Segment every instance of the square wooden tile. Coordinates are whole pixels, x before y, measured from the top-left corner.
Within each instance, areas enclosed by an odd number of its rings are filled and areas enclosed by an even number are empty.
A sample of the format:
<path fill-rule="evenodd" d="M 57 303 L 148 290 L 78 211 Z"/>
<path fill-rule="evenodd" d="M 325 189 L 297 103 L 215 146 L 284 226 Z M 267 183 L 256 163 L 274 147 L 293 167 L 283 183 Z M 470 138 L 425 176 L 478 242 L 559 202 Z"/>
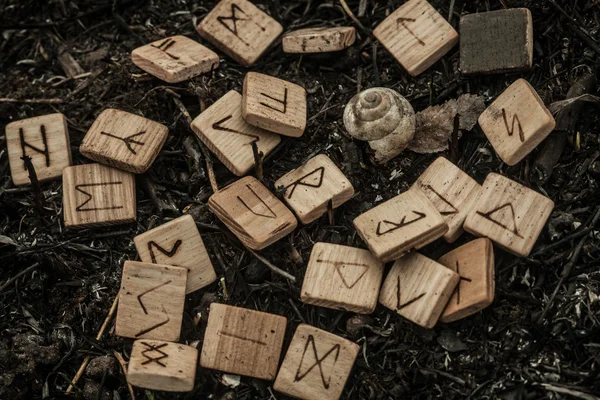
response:
<path fill-rule="evenodd" d="M 64 222 L 66 227 L 84 227 L 110 225 L 127 223 L 136 221 L 136 201 L 135 180 L 133 174 L 99 164 L 85 164 L 65 168 L 63 172 L 63 204 Z"/>
<path fill-rule="evenodd" d="M 460 20 L 460 63 L 461 71 L 465 74 L 488 73 L 496 73 L 531 69 L 533 62 L 533 28 L 531 12 L 525 8 L 512 8 L 510 9 L 463 15 Z"/>
<path fill-rule="evenodd" d="M 260 250 L 275 242 L 293 231 L 297 225 L 297 220 L 290 210 L 261 183 L 255 177 L 245 177 L 235 182 L 213 194 L 208 201 L 209 208 L 238 238 L 246 246 L 254 250 Z"/>
<path fill-rule="evenodd" d="M 63 169 L 72 163 L 67 121 L 63 114 L 56 113 L 15 121 L 7 124 L 5 129 L 7 149 L 12 181 L 17 186 L 30 184 L 29 175 L 24 162 L 21 158 L 25 155 L 30 157 L 37 175 L 38 181 L 42 182 L 62 176 Z"/>
<path fill-rule="evenodd" d="M 467 218 L 464 225 L 465 230 L 475 235 L 489 238 L 505 250 L 519 256 L 524 257 L 528 256 L 544 226 L 554 207 L 553 201 L 546 197 L 514 181 L 495 173 L 490 173 L 482 186 L 481 196 Z"/>
<path fill-rule="evenodd" d="M 298 168 L 287 173 L 275 182 L 275 188 L 284 188 L 283 198 L 296 214 L 302 223 L 307 224 L 316 220 L 327 212 L 329 201 L 332 201 L 333 208 L 337 208 L 353 197 L 354 189 L 352 185 L 342 172 L 328 156 L 322 154 L 314 157 Z"/>
<path fill-rule="evenodd" d="M 136 173 L 143 173 L 149 168 L 159 153 L 168 135 L 168 128 L 160 123 L 123 111 L 115 109 L 106 109 L 98 116 L 86 134 L 80 146 L 80 152 L 89 159 L 121 169 L 125 171 Z"/>
<path fill-rule="evenodd" d="M 251 66 L 269 47 L 283 31 L 282 26 L 276 21 L 249 1 L 245 0 L 221 0 L 204 18 L 196 27 L 199 34 L 237 62 L 246 66 Z"/>
<path fill-rule="evenodd" d="M 420 248 L 443 236 L 448 230 L 448 226 L 444 219 L 424 193 L 419 190 L 409 190 L 381 204 L 357 217 L 353 222 L 358 233 L 367 244 L 372 253 L 379 259 L 384 262 L 395 260 L 410 250 Z"/>
<path fill-rule="evenodd" d="M 187 269 L 172 266 L 131 261 L 124 262 L 115 328 L 116 335 L 138 339 L 153 339 L 171 341 L 179 341 L 184 307 L 187 275 Z"/>
<path fill-rule="evenodd" d="M 379 302 L 386 307 L 396 312 L 411 321 L 426 328 L 434 327 L 445 308 L 459 280 L 459 275 L 453 271 L 417 252 L 413 252 L 397 260 L 393 265 L 385 280 L 380 292 Z"/>
<path fill-rule="evenodd" d="M 439 259 L 439 263 L 449 268 L 460 275 L 460 279 L 446 307 L 439 320 L 445 323 L 452 322 L 469 316 L 487 307 L 493 302 L 495 291 L 494 260 L 493 244 L 488 238 L 479 238 L 463 245 L 446 254 Z"/>
<path fill-rule="evenodd" d="M 357 344 L 328 332 L 306 324 L 300 324 L 296 330 L 277 376 L 273 388 L 278 391 L 287 395 L 308 400 L 336 400 L 340 398 L 360 348 Z"/>
<path fill-rule="evenodd" d="M 133 238 L 138 253 L 142 261 L 147 263 L 171 265 L 186 268 L 188 272 L 186 293 L 190 293 L 210 284 L 216 280 L 216 274 L 209 256 L 192 215 L 184 215 L 139 235 Z"/>
<path fill-rule="evenodd" d="M 352 311 L 357 313 L 368 314 L 372 313 L 376 307 L 383 274 L 383 264 L 379 261 L 367 250 L 327 243 L 315 243 L 310 256 L 301 291 L 301 298 L 303 302 L 310 304 L 331 308 Z"/>
<path fill-rule="evenodd" d="M 195 41 L 184 36 L 174 36 L 163 38 L 133 50 L 131 54 L 132 62 L 138 67 L 164 81 L 171 83 L 177 83 L 211 71 L 219 66 L 219 56 L 213 51 L 200 44 Z"/>
<path fill-rule="evenodd" d="M 210 307 L 210 311 L 201 354 L 200 365 L 205 368 L 215 369 L 229 373 L 269 380 L 275 380 L 287 322 L 286 318 L 281 316 L 222 304 L 212 303 Z"/>
<path fill-rule="evenodd" d="M 374 29 L 373 33 L 380 42 L 408 72 L 411 76 L 416 76 L 423 72 L 437 61 L 458 43 L 458 34 L 446 20 L 425 0 L 409 0 L 391 14 Z"/>
<path fill-rule="evenodd" d="M 283 51 L 287 53 L 319 53 L 340 51 L 349 47 L 355 42 L 356 35 L 354 27 L 319 27 L 315 28 L 307 28 L 295 30 L 287 33 L 282 37 L 282 43 Z"/>
<path fill-rule="evenodd" d="M 552 115 L 531 85 L 525 79 L 518 79 L 503 92 L 479 117 L 478 122 L 494 149 L 502 160 L 509 165 L 514 165 L 520 161 L 548 136 L 555 126 L 555 121 Z"/>
<path fill-rule="evenodd" d="M 127 369 L 127 382 L 134 386 L 155 390 L 178 392 L 184 392 L 191 391 L 194 386 L 198 357 L 198 352 L 195 348 L 181 344 L 157 340 L 142 339 L 134 341 Z"/>
<path fill-rule="evenodd" d="M 451 162 L 443 157 L 439 157 L 427 168 L 414 184 L 412 188 L 417 188 L 422 190 L 444 218 L 449 227 L 448 231 L 443 235 L 444 239 L 450 243 L 454 242 L 463 232 L 463 224 L 467 215 L 477 201 L 481 187 L 477 182 Z"/>
<path fill-rule="evenodd" d="M 248 72 L 243 83 L 242 115 L 245 121 L 251 125 L 286 136 L 299 137 L 304 133 L 307 121 L 307 114 L 306 91 L 303 87 L 284 80 L 267 75 L 254 72 Z"/>
<path fill-rule="evenodd" d="M 194 131 L 202 141 L 232 173 L 238 176 L 243 176 L 254 166 L 255 162 L 252 145 L 255 141 L 259 152 L 263 152 L 265 156 L 271 152 L 279 144 L 281 139 L 279 135 L 248 124 L 242 117 L 242 95 L 232 90 L 225 95 L 194 119 L 191 126 Z"/>

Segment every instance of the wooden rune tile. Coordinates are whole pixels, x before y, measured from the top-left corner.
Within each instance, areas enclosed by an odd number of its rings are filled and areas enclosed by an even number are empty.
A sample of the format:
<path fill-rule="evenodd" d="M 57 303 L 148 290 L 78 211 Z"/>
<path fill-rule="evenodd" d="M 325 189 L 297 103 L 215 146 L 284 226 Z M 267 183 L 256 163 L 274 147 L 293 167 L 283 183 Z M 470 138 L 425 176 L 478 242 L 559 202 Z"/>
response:
<path fill-rule="evenodd" d="M 209 256 L 192 215 L 184 215 L 133 238 L 138 253 L 142 261 L 147 263 L 171 265 L 186 268 L 188 272 L 186 293 L 190 293 L 206 286 L 215 281 L 217 277 Z"/>
<path fill-rule="evenodd" d="M 425 0 L 409 0 L 391 14 L 373 30 L 375 36 L 380 42 L 408 72 L 411 76 L 417 76 L 436 62 L 458 43 L 458 34 L 446 20 Z"/>
<path fill-rule="evenodd" d="M 282 38 L 282 43 L 283 51 L 287 53 L 320 53 L 340 51 L 349 47 L 354 44 L 356 36 L 354 27 L 320 27 L 316 28 L 306 28 L 292 31 L 285 34 Z"/>
<path fill-rule="evenodd" d="M 196 28 L 200 35 L 240 64 L 247 66 L 253 65 L 284 30 L 280 24 L 249 1 L 245 0 L 221 0 L 205 18 L 198 24 Z"/>
<path fill-rule="evenodd" d="M 195 41 L 184 36 L 173 36 L 158 40 L 133 50 L 131 54 L 132 62 L 138 67 L 164 81 L 171 83 L 177 83 L 211 71 L 219 66 L 219 56 L 213 51 L 200 44 Z"/>
<path fill-rule="evenodd" d="M 328 202 L 332 201 L 332 207 L 336 208 L 352 198 L 354 194 L 354 189 L 352 185 L 342 172 L 327 155 L 322 154 L 314 157 L 298 168 L 287 173 L 275 182 L 275 188 L 284 188 L 283 198 L 296 214 L 302 223 L 307 224 L 316 220 L 328 211 Z"/>
<path fill-rule="evenodd" d="M 487 307 L 493 302 L 495 291 L 494 260 L 493 244 L 488 238 L 479 238 L 457 248 L 441 257 L 438 262 L 459 274 L 460 279 L 446 307 L 439 320 L 445 323 L 452 322 L 469 316 Z"/>
<path fill-rule="evenodd" d="M 67 122 L 63 114 L 55 113 L 12 122 L 6 125 L 5 131 L 7 148 L 12 180 L 17 186 L 30 184 L 29 175 L 22 157 L 29 156 L 37 175 L 38 181 L 42 182 L 60 177 L 65 167 L 69 166 L 72 162 Z"/>
<path fill-rule="evenodd" d="M 80 152 L 89 159 L 121 169 L 125 171 L 136 173 L 143 173 L 149 168 L 159 153 L 168 135 L 168 128 L 160 123 L 130 113 L 115 109 L 106 109 L 98 116 L 86 134 L 80 146 Z"/>
<path fill-rule="evenodd" d="M 229 373 L 269 380 L 275 380 L 287 322 L 286 318 L 281 316 L 212 302 L 210 309 L 200 360 L 200 365 L 205 368 L 215 369 Z"/>
<path fill-rule="evenodd" d="M 157 340 L 142 339 L 134 341 L 127 371 L 127 381 L 130 385 L 155 390 L 177 392 L 184 392 L 191 391 L 194 386 L 198 357 L 198 352 L 195 348 L 181 344 Z"/>
<path fill-rule="evenodd" d="M 469 212 L 475 204 L 478 198 L 481 186 L 472 178 L 444 157 L 439 157 L 427 168 L 414 184 L 412 188 L 418 188 L 422 190 L 444 218 L 449 227 L 448 231 L 443 235 L 444 239 L 450 243 L 454 242 L 463 232 L 463 224 L 466 217 Z"/>
<path fill-rule="evenodd" d="M 209 208 L 238 238 L 246 246 L 254 250 L 260 250 L 275 242 L 293 231 L 297 225 L 297 220 L 290 210 L 261 183 L 255 177 L 244 177 L 213 194 L 208 201 Z"/>
<path fill-rule="evenodd" d="M 84 227 L 110 225 L 135 222 L 136 218 L 136 203 L 135 180 L 133 174 L 99 164 L 85 164 L 65 168 L 63 172 L 63 204 L 64 222 L 66 227 Z"/>
<path fill-rule="evenodd" d="M 298 398 L 309 400 L 336 400 L 340 398 L 360 348 L 357 344 L 328 332 L 306 324 L 300 324 L 296 330 L 277 376 L 273 388 L 282 393 Z"/>
<path fill-rule="evenodd" d="M 490 173 L 483 184 L 480 198 L 467 217 L 464 226 L 465 230 L 475 235 L 489 238 L 498 245 L 507 251 L 521 257 L 528 256 L 554 207 L 553 201 L 546 197 L 514 181 L 495 173 Z"/>
<path fill-rule="evenodd" d="M 395 260 L 410 250 L 420 248 L 443 236 L 448 231 L 448 226 L 444 219 L 424 193 L 419 190 L 409 190 L 381 204 L 357 217 L 353 222 L 358 233 L 367 244 L 373 254 L 379 259 L 384 262 Z"/>
<path fill-rule="evenodd" d="M 307 120 L 307 113 L 306 92 L 304 88 L 290 82 L 267 75 L 254 72 L 248 72 L 243 83 L 242 115 L 245 121 L 251 125 L 286 136 L 299 137 L 304 133 Z"/>
<path fill-rule="evenodd" d="M 533 62 L 533 28 L 531 12 L 525 8 L 513 8 L 502 10 L 463 15 L 460 20 L 460 64 L 461 70 L 464 74 L 489 73 L 496 73 L 531 69 Z"/>
<path fill-rule="evenodd" d="M 548 136 L 555 127 L 555 121 L 552 115 L 531 85 L 525 79 L 518 79 L 503 92 L 479 117 L 478 122 L 494 149 L 502 160 L 509 165 L 514 165 L 520 161 Z"/>
<path fill-rule="evenodd" d="M 255 162 L 252 143 L 256 143 L 259 152 L 263 152 L 265 156 L 271 152 L 279 144 L 281 139 L 279 135 L 248 124 L 242 117 L 242 95 L 232 89 L 211 106 L 194 119 L 191 126 L 194 131 L 202 141 L 232 173 L 238 176 L 243 176 L 254 166 Z"/>
<path fill-rule="evenodd" d="M 455 288 L 459 281 L 459 275 L 453 271 L 417 252 L 413 252 L 397 260 L 393 265 L 385 280 L 380 292 L 379 302 L 386 307 L 396 312 L 411 321 L 426 328 L 434 327 L 452 295 Z"/>
<path fill-rule="evenodd" d="M 373 312 L 376 306 L 383 274 L 383 264 L 379 261 L 367 250 L 327 243 L 316 243 L 313 247 L 301 291 L 301 300 L 306 303 L 330 308 L 346 310 L 368 315 Z"/>
<path fill-rule="evenodd" d="M 115 328 L 116 335 L 138 339 L 153 339 L 171 341 L 179 341 L 184 307 L 187 273 L 185 268 L 131 261 L 124 262 Z"/>

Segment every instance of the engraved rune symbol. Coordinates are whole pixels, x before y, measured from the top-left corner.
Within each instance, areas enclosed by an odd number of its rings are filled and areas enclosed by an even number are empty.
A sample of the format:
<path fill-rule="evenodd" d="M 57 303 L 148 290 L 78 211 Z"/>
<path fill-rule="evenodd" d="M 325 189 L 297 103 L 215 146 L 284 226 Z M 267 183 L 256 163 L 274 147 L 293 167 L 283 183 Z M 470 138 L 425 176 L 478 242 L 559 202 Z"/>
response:
<path fill-rule="evenodd" d="M 523 142 L 525 141 L 524 134 L 520 121 L 517 114 L 516 113 L 514 114 L 512 119 L 510 129 L 509 127 L 507 115 L 506 111 L 503 107 L 502 112 L 503 118 L 505 126 L 509 136 L 513 136 L 515 129 L 515 123 L 516 121 L 517 125 L 520 141 Z"/>
<path fill-rule="evenodd" d="M 40 128 L 44 149 L 42 150 L 37 147 L 32 145 L 25 141 L 23 128 L 19 128 L 20 142 L 22 150 L 22 157 L 24 158 L 26 155 L 26 146 L 33 150 L 39 153 L 44 155 L 45 159 L 46 166 L 49 167 L 50 165 L 50 157 L 47 140 L 46 130 L 44 125 L 41 125 Z M 24 170 L 28 170 L 24 161 Z"/>
<path fill-rule="evenodd" d="M 303 176 L 292 183 L 286 187 L 286 189 L 291 188 L 291 189 L 288 195 L 288 199 L 291 199 L 294 192 L 298 186 L 305 186 L 314 188 L 318 188 L 322 185 L 323 181 L 324 173 L 324 167 L 322 166 Z"/>
<path fill-rule="evenodd" d="M 407 307 L 420 299 L 424 296 L 426 295 L 426 291 L 408 301 L 404 303 L 401 302 L 401 279 L 399 275 L 398 274 L 397 281 L 397 303 L 396 310 L 399 311 L 404 308 Z"/>
<path fill-rule="evenodd" d="M 83 203 L 76 207 L 76 211 L 80 212 L 85 211 L 91 211 L 108 210 L 121 209 L 124 207 L 122 206 L 92 207 L 86 208 L 83 207 L 93 199 L 93 195 L 82 188 L 105 186 L 120 185 L 122 184 L 121 180 L 116 182 L 109 182 L 86 184 L 79 184 L 75 186 L 75 190 L 83 194 L 87 197 Z"/>
<path fill-rule="evenodd" d="M 331 380 L 331 375 L 326 379 L 322 363 L 328 357 L 332 354 L 335 353 L 333 365 L 337 362 L 341 347 L 339 343 L 333 346 L 321 357 L 319 357 L 316 347 L 315 340 L 313 335 L 309 335 L 296 373 L 294 380 L 296 382 L 302 381 L 315 367 L 318 367 L 320 374 L 323 386 L 325 389 L 329 389 Z M 315 361 L 311 366 L 302 373 L 301 372 L 305 357 L 310 345 Z"/>
<path fill-rule="evenodd" d="M 168 345 L 167 343 L 163 343 L 159 345 L 155 345 L 144 342 L 140 342 L 147 348 L 140 353 L 147 359 L 141 364 L 144 365 L 151 363 L 155 363 L 163 367 L 167 367 L 161 360 L 168 358 L 168 354 L 164 352 L 160 349 Z M 160 356 L 154 357 L 147 354 L 147 353 L 156 352 L 160 354 Z"/>
<path fill-rule="evenodd" d="M 101 134 L 109 137 L 123 141 L 130 152 L 135 155 L 137 154 L 135 150 L 134 148 L 133 150 L 132 144 L 143 146 L 146 143 L 136 140 L 135 138 L 146 133 L 146 131 L 142 131 L 125 137 L 124 138 L 102 131 Z"/>
<path fill-rule="evenodd" d="M 260 140 L 259 136 L 246 133 L 229 128 L 222 125 L 225 122 L 231 119 L 233 115 L 229 115 L 224 118 L 216 122 L 212 125 L 212 128 L 216 130 L 228 132 L 233 133 L 252 138 L 252 141 L 244 144 L 252 145 L 251 144 L 259 141 Z"/>
<path fill-rule="evenodd" d="M 343 283 L 346 288 L 351 289 L 359 282 L 366 273 L 368 269 L 368 265 L 359 263 L 352 263 L 341 261 L 332 261 L 320 259 L 317 259 L 317 262 L 329 264 L 333 265 L 335 269 L 339 275 Z M 349 281 L 343 272 L 345 267 L 362 267 L 363 269 L 362 273 L 356 278 L 352 281 Z"/>
<path fill-rule="evenodd" d="M 256 211 L 245 201 L 238 194 L 237 198 L 252 214 L 263 217 L 268 218 L 276 218 L 277 216 L 275 213 L 266 203 L 252 188 L 248 183 L 246 186 L 258 201 L 264 206 L 265 210 L 263 211 Z"/>
<path fill-rule="evenodd" d="M 414 22 L 417 20 L 413 18 L 409 18 L 399 17 L 397 20 L 397 26 L 401 26 L 407 30 L 418 42 L 421 46 L 425 46 L 425 42 L 418 37 L 408 26 L 405 22 Z"/>
<path fill-rule="evenodd" d="M 172 46 L 177 42 L 171 38 L 168 38 L 163 41 L 157 45 L 153 44 L 151 44 L 151 46 L 158 49 L 162 51 L 171 58 L 175 60 L 179 60 L 179 57 L 172 54 L 167 51 Z"/>
<path fill-rule="evenodd" d="M 177 252 L 179 248 L 182 243 L 182 240 L 177 240 L 173 245 L 171 249 L 172 250 L 167 250 L 162 247 L 159 245 L 154 241 L 152 241 L 148 242 L 148 248 L 151 257 L 152 263 L 157 263 L 156 256 L 154 252 L 153 248 L 155 248 L 160 252 L 166 256 L 169 257 L 173 257 Z"/>
<path fill-rule="evenodd" d="M 467 277 L 462 276 L 460 273 L 459 267 L 459 263 L 460 262 L 456 261 L 456 272 L 459 274 L 460 278 L 458 285 L 457 285 L 455 290 L 457 294 L 457 304 L 460 304 L 460 288 L 463 280 L 468 282 L 472 282 L 472 279 Z"/>
<path fill-rule="evenodd" d="M 520 238 L 524 238 L 519 234 L 517 227 L 515 212 L 512 203 L 506 203 L 486 213 L 478 211 L 476 213 L 507 230 L 511 232 Z M 509 210 L 512 222 L 512 228 L 506 223 L 501 222 L 493 218 L 492 219 L 492 215 L 496 213 L 501 213 L 501 209 L 502 210 L 506 208 Z"/>
<path fill-rule="evenodd" d="M 218 335 L 219 334 L 223 336 L 229 337 L 240 340 L 245 341 L 247 341 L 251 343 L 266 346 L 267 344 L 268 343 L 255 339 L 246 337 L 239 335 L 226 332 L 222 331 L 218 331 Z"/>
<path fill-rule="evenodd" d="M 136 297 L 145 315 L 149 315 L 148 311 L 146 307 L 142 301 L 142 297 L 149 293 L 159 289 L 171 283 L 173 281 L 169 280 L 162 283 L 143 292 Z M 161 303 L 162 310 L 165 315 L 166 319 L 148 328 L 142 330 L 134 336 L 138 337 L 154 330 L 170 322 L 170 318 L 167 313 L 163 305 Z"/>
<path fill-rule="evenodd" d="M 406 215 L 402 217 L 401 222 L 397 223 L 387 220 L 380 221 L 378 224 L 376 233 L 379 237 L 386 234 L 397 230 L 404 227 L 416 222 L 426 217 L 426 214 L 414 210 L 412 211 L 416 216 L 412 220 L 406 221 L 407 216 Z M 385 230 L 382 230 L 382 224 L 391 225 L 393 227 L 389 227 Z"/>
<path fill-rule="evenodd" d="M 439 193 L 429 184 L 421 187 L 429 190 L 430 191 L 449 207 L 452 209 L 450 210 L 438 210 L 442 216 L 452 215 L 457 213 L 458 212 L 457 208 L 444 197 Z"/>
<path fill-rule="evenodd" d="M 288 88 L 286 86 L 284 89 L 284 95 L 283 100 L 278 99 L 272 96 L 262 92 L 260 94 L 268 98 L 281 104 L 283 108 L 278 108 L 264 102 L 260 102 L 260 104 L 275 111 L 285 114 L 286 113 L 287 105 Z"/>

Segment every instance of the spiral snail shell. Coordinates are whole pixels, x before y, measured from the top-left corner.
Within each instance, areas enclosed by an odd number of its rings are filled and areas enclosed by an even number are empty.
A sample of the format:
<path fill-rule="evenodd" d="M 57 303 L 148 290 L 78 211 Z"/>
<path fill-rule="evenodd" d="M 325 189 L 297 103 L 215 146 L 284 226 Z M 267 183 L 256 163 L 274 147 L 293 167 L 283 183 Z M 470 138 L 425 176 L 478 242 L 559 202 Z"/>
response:
<path fill-rule="evenodd" d="M 374 158 L 377 163 L 384 163 L 390 160 L 402 152 L 413 137 L 415 132 L 415 113 L 409 102 L 398 93 L 388 88 L 377 87 L 364 90 L 353 97 L 345 107 L 343 119 L 346 130 L 354 138 L 369 142 L 370 147 L 375 151 Z"/>

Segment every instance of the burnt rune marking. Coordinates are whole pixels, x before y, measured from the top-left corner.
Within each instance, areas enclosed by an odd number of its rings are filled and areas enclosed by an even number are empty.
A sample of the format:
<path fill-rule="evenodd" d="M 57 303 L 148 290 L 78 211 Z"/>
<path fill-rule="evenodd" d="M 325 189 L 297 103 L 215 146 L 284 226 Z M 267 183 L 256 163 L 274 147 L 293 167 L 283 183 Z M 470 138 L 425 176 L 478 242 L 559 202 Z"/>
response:
<path fill-rule="evenodd" d="M 142 366 L 151 363 L 155 363 L 163 367 L 167 367 L 161 360 L 168 358 L 168 354 L 164 352 L 160 349 L 168 345 L 167 343 L 163 343 L 159 345 L 155 345 L 144 342 L 140 342 L 147 348 L 140 353 L 146 358 L 146 361 L 142 362 Z M 150 353 L 152 352 L 156 352 L 160 354 L 160 356 L 154 357 L 150 356 L 145 353 Z"/>
<path fill-rule="evenodd" d="M 146 133 L 146 131 L 142 131 L 128 136 L 123 138 L 103 131 L 102 130 L 101 134 L 109 137 L 123 141 L 128 149 L 132 154 L 136 155 L 137 153 L 133 147 L 132 148 L 132 144 L 143 146 L 146 143 L 136 140 L 135 138 Z"/>
<path fill-rule="evenodd" d="M 167 285 L 173 281 L 169 280 L 158 285 L 143 292 L 137 296 L 138 301 L 145 314 L 148 315 L 148 311 L 143 303 L 141 298 L 145 295 L 153 291 L 157 290 L 166 285 Z"/>
<path fill-rule="evenodd" d="M 319 259 L 315 260 L 320 263 L 332 264 L 339 275 L 343 283 L 346 288 L 351 289 L 359 282 L 366 273 L 369 267 L 368 265 L 360 263 L 352 263 L 341 261 L 334 261 Z M 342 266 L 364 267 L 364 269 L 360 276 L 354 280 L 354 282 L 349 283 L 346 279 L 342 273 Z"/>
<path fill-rule="evenodd" d="M 212 125 L 212 128 L 216 130 L 228 132 L 233 133 L 252 138 L 252 139 L 253 140 L 245 144 L 251 145 L 256 142 L 260 140 L 259 136 L 246 133 L 229 128 L 222 125 L 225 122 L 231 119 L 233 115 L 229 115 L 224 118 L 216 122 Z"/>
<path fill-rule="evenodd" d="M 397 303 L 396 310 L 399 311 L 404 308 L 407 307 L 420 299 L 424 296 L 426 295 L 426 291 L 408 301 L 404 303 L 401 302 L 401 280 L 399 274 L 397 277 Z"/>
<path fill-rule="evenodd" d="M 294 381 L 297 382 L 301 381 L 316 367 L 318 367 L 320 374 L 323 386 L 325 389 L 329 389 L 331 380 L 331 374 L 328 379 L 325 376 L 322 363 L 330 354 L 335 353 L 334 366 L 337 361 L 340 353 L 341 346 L 339 343 L 333 346 L 321 357 L 319 358 L 315 343 L 314 335 L 309 335 L 295 376 Z M 305 357 L 309 347 L 311 346 L 315 361 L 309 368 L 302 373 L 301 372 Z"/>
<path fill-rule="evenodd" d="M 439 211 L 442 216 L 452 215 L 457 213 L 458 209 L 443 196 L 439 193 L 429 184 L 422 186 L 422 187 L 429 190 L 453 210 L 449 211 L 447 210 L 443 211 Z"/>
<path fill-rule="evenodd" d="M 19 128 L 20 142 L 22 150 L 22 157 L 26 157 L 26 146 L 33 150 L 39 153 L 44 155 L 45 159 L 46 167 L 50 167 L 50 157 L 47 140 L 46 130 L 44 125 L 41 125 L 40 128 L 44 148 L 43 150 L 36 147 L 25 141 L 23 128 Z M 24 170 L 28 170 L 24 161 Z"/>
<path fill-rule="evenodd" d="M 172 54 L 167 51 L 172 46 L 177 42 L 171 38 L 168 38 L 163 41 L 157 45 L 153 44 L 150 46 L 158 49 L 162 51 L 171 58 L 175 60 L 179 60 L 179 57 Z"/>
<path fill-rule="evenodd" d="M 171 249 L 172 250 L 167 250 L 162 247 L 159 245 L 154 241 L 152 241 L 148 242 L 148 248 L 151 257 L 152 263 L 157 263 L 156 256 L 154 252 L 153 247 L 163 254 L 168 257 L 173 257 L 177 252 L 179 248 L 182 243 L 182 240 L 177 240 L 173 245 Z"/>
<path fill-rule="evenodd" d="M 268 218 L 276 218 L 277 216 L 276 214 L 266 203 L 252 188 L 248 183 L 246 186 L 250 191 L 264 206 L 268 212 L 268 215 L 265 210 L 265 213 L 254 211 L 238 194 L 237 198 L 252 214 L 263 217 Z"/>
<path fill-rule="evenodd" d="M 520 238 L 524 238 L 519 234 L 517 227 L 516 218 L 513 206 L 511 203 L 506 203 L 486 213 L 483 213 L 477 210 L 477 214 L 487 219 L 505 229 L 511 232 Z M 492 218 L 492 214 L 493 214 L 505 208 L 508 207 L 511 213 L 513 226 L 512 229 L 506 224 Z"/>
<path fill-rule="evenodd" d="M 286 187 L 286 190 L 290 188 L 291 189 L 288 195 L 288 199 L 291 199 L 294 192 L 298 186 L 305 186 L 314 188 L 318 188 L 322 186 L 324 175 L 324 167 L 322 166 L 296 180 Z M 314 175 L 318 175 L 318 183 L 307 182 L 304 180 Z"/>
<path fill-rule="evenodd" d="M 91 211 L 108 210 L 121 209 L 124 207 L 122 206 L 96 207 L 86 208 L 83 207 L 92 200 L 93 196 L 92 194 L 84 190 L 83 188 L 91 187 L 104 186 L 120 185 L 122 184 L 121 180 L 116 182 L 105 182 L 101 183 L 81 184 L 75 186 L 75 190 L 85 195 L 87 198 L 83 203 L 76 207 L 76 211 L 80 212 L 85 211 Z"/>
<path fill-rule="evenodd" d="M 426 218 L 426 214 L 413 210 L 412 212 L 417 216 L 411 220 L 406 221 L 407 216 L 406 215 L 402 217 L 401 222 L 397 223 L 387 220 L 380 221 L 378 224 L 376 233 L 379 237 L 386 234 L 397 230 L 404 227 L 416 222 L 424 218 Z M 382 225 L 383 223 L 394 226 L 386 230 L 382 230 Z"/>
<path fill-rule="evenodd" d="M 143 329 L 134 336 L 138 337 L 150 332 L 170 322 L 170 318 L 167 313 L 164 307 L 164 305 L 161 305 L 163 313 L 165 314 L 166 319 L 153 325 L 149 328 Z M 138 296 L 138 302 L 139 300 L 141 305 L 141 301 Z M 153 290 L 157 288 L 152 289 Z"/>
<path fill-rule="evenodd" d="M 231 10 L 230 8 L 231 16 L 221 16 L 217 17 L 217 21 L 222 25 L 230 32 L 234 34 L 238 39 L 248 47 L 252 47 L 250 44 L 240 37 L 238 29 L 238 21 L 248 21 L 253 22 L 262 32 L 266 31 L 266 28 L 249 18 L 243 18 L 238 14 L 248 15 L 236 4 L 231 4 Z M 231 25 L 226 23 L 225 21 L 230 21 Z"/>
<path fill-rule="evenodd" d="M 425 42 L 418 37 L 409 27 L 406 23 L 407 22 L 414 22 L 417 20 L 413 18 L 408 18 L 400 17 L 398 18 L 397 19 L 397 26 L 401 26 L 407 30 L 418 42 L 421 46 L 425 46 Z"/>
<path fill-rule="evenodd" d="M 514 114 L 512 119 L 510 129 L 509 127 L 507 115 L 506 111 L 503 107 L 502 112 L 503 118 L 505 126 L 509 136 L 513 136 L 515 129 L 515 123 L 516 121 L 520 140 L 522 143 L 525 141 L 524 134 L 520 121 L 517 114 L 516 113 Z"/>
<path fill-rule="evenodd" d="M 457 304 L 460 304 L 460 290 L 461 284 L 463 280 L 468 282 L 472 282 L 472 279 L 467 277 L 462 276 L 460 273 L 459 267 L 459 263 L 460 262 L 456 261 L 456 271 L 459 275 L 460 279 L 458 284 L 455 289 L 455 291 L 457 294 Z"/>
<path fill-rule="evenodd" d="M 219 334 L 223 336 L 230 337 L 232 338 L 250 342 L 256 344 L 266 346 L 267 344 L 268 343 L 262 341 L 250 338 L 245 337 L 240 335 L 230 333 L 222 331 L 218 331 L 218 335 Z"/>
<path fill-rule="evenodd" d="M 283 100 L 278 99 L 274 97 L 263 92 L 260 94 L 268 98 L 281 104 L 282 105 L 282 109 L 273 106 L 264 102 L 260 102 L 260 104 L 275 111 L 285 114 L 287 109 L 287 105 L 288 89 L 286 86 L 284 89 L 284 95 Z"/>

